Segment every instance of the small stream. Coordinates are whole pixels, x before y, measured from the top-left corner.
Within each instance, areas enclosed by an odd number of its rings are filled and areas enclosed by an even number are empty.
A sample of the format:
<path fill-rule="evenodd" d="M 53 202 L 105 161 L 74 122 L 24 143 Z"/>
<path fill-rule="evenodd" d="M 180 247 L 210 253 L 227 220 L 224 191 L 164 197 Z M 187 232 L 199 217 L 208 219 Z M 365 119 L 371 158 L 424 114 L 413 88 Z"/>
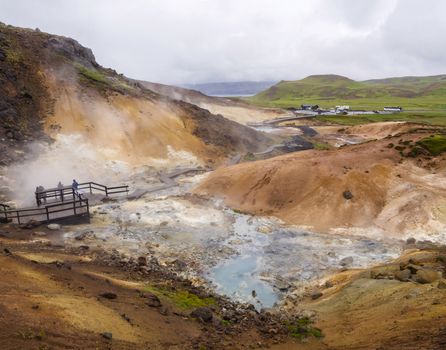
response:
<path fill-rule="evenodd" d="M 273 307 L 279 298 L 278 294 L 270 284 L 261 280 L 259 273 L 262 270 L 261 265 L 263 264 L 260 257 L 248 254 L 231 258 L 214 267 L 208 275 L 208 277 L 216 286 L 216 292 L 226 295 L 234 299 L 253 304 L 257 309 L 264 308 L 269 308 Z"/>
<path fill-rule="evenodd" d="M 257 309 L 273 307 L 287 291 L 324 277 L 345 267 L 354 268 L 363 268 L 396 258 L 400 253 L 400 243 L 392 241 L 380 241 L 354 236 L 344 236 L 329 234 L 323 234 L 305 231 L 283 225 L 276 221 L 263 218 L 257 218 L 233 213 L 236 217 L 234 225 L 234 234 L 238 243 L 235 254 L 209 269 L 206 277 L 215 284 L 217 291 L 240 301 L 252 303 Z M 224 244 L 231 244 L 227 240 Z"/>
<path fill-rule="evenodd" d="M 115 249 L 127 255 L 136 257 L 148 254 L 156 256 L 161 264 L 169 265 L 180 259 L 187 268 L 182 274 L 196 283 L 207 285 L 214 290 L 235 300 L 253 304 L 257 309 L 273 307 L 287 293 L 324 277 L 344 267 L 359 268 L 381 263 L 397 257 L 401 249 L 400 242 L 373 240 L 364 237 L 316 233 L 285 225 L 275 218 L 255 217 L 234 212 L 217 201 L 196 199 L 184 195 L 192 185 L 201 179 L 203 175 L 182 178 L 178 187 L 145 196 L 139 200 L 100 204 L 92 209 L 93 217 L 90 225 L 70 227 L 72 231 L 66 234 L 67 243 L 74 245 L 88 244 L 106 249 Z M 88 242 L 74 240 L 76 233 L 87 229 L 94 231 L 94 239 Z"/>

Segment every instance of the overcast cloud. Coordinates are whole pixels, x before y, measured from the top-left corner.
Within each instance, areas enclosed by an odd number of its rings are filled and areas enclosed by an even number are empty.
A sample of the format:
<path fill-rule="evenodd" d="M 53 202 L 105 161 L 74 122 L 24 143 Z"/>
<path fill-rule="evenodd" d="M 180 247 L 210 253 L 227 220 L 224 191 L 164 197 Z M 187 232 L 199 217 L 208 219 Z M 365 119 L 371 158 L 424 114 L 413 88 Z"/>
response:
<path fill-rule="evenodd" d="M 43 31 L 75 38 L 82 44 L 92 49 L 99 63 L 133 78 L 166 83 L 194 83 L 218 81 L 298 79 L 311 74 L 335 73 L 358 79 L 408 75 L 426 75 L 446 73 L 446 0 L 202 0 L 0 0 L 0 21 L 13 25 L 33 28 L 38 27 Z"/>

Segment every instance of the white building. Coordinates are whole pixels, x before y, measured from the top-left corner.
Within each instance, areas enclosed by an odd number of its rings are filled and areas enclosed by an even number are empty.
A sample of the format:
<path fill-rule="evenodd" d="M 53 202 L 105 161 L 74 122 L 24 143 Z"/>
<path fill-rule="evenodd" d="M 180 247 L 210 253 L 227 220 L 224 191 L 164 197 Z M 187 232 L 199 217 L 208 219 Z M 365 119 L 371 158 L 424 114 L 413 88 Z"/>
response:
<path fill-rule="evenodd" d="M 404 109 L 403 108 L 398 106 L 399 107 L 384 107 L 384 111 L 391 112 L 400 112 Z"/>

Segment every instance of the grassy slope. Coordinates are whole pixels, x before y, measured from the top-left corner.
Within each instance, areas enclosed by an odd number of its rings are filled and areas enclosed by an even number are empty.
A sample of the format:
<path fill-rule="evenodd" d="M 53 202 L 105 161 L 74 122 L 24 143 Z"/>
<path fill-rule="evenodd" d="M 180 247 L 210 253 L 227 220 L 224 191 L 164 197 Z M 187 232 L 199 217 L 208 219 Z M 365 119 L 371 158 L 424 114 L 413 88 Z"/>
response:
<path fill-rule="evenodd" d="M 356 118 L 339 116 L 331 117 L 320 117 L 321 120 L 342 124 L 354 125 L 369 122 L 391 120 L 406 120 L 436 124 L 446 124 L 445 118 L 446 114 L 446 75 L 426 77 L 415 77 L 393 78 L 378 80 L 372 80 L 360 82 L 336 75 L 323 75 L 319 76 L 312 76 L 296 81 L 283 81 L 268 89 L 248 99 L 252 103 L 259 105 L 285 108 L 290 107 L 297 107 L 304 103 L 317 104 L 323 107 L 328 108 L 337 105 L 349 105 L 353 108 L 382 110 L 383 106 L 396 105 L 404 107 L 408 112 L 397 115 L 385 116 L 364 116 Z"/>
<path fill-rule="evenodd" d="M 347 104 L 355 108 L 381 108 L 385 105 L 401 105 L 407 109 L 446 109 L 446 75 L 429 77 L 421 77 L 393 78 L 381 80 L 373 80 L 358 82 L 344 77 L 333 75 L 324 75 L 322 76 L 312 76 L 296 81 L 283 81 L 268 89 L 250 98 L 251 102 L 270 106 L 285 107 L 296 107 L 303 103 L 319 104 L 323 107 L 330 107 L 340 104 Z"/>

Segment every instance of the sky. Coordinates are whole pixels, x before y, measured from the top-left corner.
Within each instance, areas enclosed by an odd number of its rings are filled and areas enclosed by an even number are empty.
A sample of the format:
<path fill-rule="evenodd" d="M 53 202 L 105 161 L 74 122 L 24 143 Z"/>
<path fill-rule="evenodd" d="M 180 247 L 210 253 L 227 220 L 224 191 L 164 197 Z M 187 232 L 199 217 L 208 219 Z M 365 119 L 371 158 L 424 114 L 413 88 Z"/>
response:
<path fill-rule="evenodd" d="M 294 80 L 313 74 L 339 74 L 358 80 L 396 76 L 446 74 L 446 0 L 166 0 L 0 0 L 0 22 L 71 37 L 93 50 L 98 62 L 132 78 L 171 84 L 198 83 L 224 81 Z"/>

